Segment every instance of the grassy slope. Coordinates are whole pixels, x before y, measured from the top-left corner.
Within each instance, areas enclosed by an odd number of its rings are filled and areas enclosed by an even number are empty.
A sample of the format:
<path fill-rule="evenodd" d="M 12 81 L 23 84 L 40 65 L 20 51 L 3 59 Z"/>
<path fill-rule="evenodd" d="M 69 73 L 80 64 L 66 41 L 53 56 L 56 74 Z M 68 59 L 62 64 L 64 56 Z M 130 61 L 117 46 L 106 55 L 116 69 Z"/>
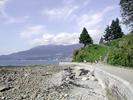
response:
<path fill-rule="evenodd" d="M 84 48 L 82 48 L 79 50 L 75 50 L 73 56 L 73 61 L 83 62 L 85 60 L 89 62 L 94 62 L 92 61 L 99 60 L 101 57 L 103 61 L 104 58 L 107 54 L 108 52 L 107 63 L 114 65 L 119 65 L 133 67 L 133 34 L 129 34 L 131 35 L 127 35 L 122 38 L 117 39 L 110 42 L 106 43 L 103 45 L 90 45 Z"/>
<path fill-rule="evenodd" d="M 110 50 L 109 48 L 109 53 L 107 61 L 109 64 L 115 65 L 119 65 L 133 67 L 133 34 L 131 34 L 124 36 L 124 37 L 113 41 L 105 44 L 105 45 L 109 46 Z"/>
<path fill-rule="evenodd" d="M 79 49 L 81 50 L 76 50 L 74 53 L 74 57 L 73 55 L 74 61 L 83 62 L 85 60 L 88 62 L 94 62 L 96 60 L 100 60 L 101 57 L 102 59 L 105 55 L 107 51 L 107 47 L 99 45 L 95 45 L 97 44 L 93 45 L 89 45 L 84 48 Z"/>

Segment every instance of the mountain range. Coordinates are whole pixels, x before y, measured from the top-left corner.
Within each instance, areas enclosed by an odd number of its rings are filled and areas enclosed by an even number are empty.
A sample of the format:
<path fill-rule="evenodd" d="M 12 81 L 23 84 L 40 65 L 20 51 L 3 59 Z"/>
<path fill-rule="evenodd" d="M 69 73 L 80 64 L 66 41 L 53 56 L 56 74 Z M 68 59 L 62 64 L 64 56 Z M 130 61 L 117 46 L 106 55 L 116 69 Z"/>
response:
<path fill-rule="evenodd" d="M 79 48 L 83 46 L 79 44 L 75 44 L 73 45 L 43 45 L 32 48 L 28 50 L 15 53 L 14 53 L 7 55 L 2 55 L 0 56 L 0 60 L 49 60 L 64 59 L 71 58 L 72 56 L 72 54 L 74 50 Z"/>

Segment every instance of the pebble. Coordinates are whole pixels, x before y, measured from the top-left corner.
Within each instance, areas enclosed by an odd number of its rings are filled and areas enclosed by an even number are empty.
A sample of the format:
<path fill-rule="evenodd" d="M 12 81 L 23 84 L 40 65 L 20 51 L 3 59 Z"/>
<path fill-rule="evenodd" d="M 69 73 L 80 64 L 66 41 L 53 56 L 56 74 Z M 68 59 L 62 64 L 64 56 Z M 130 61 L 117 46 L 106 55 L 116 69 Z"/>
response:
<path fill-rule="evenodd" d="M 30 74 L 27 73 L 23 75 L 26 77 L 30 75 Z"/>
<path fill-rule="evenodd" d="M 96 81 L 97 80 L 94 76 L 90 76 L 90 80 Z"/>
<path fill-rule="evenodd" d="M 67 97 L 68 95 L 69 94 L 65 94 L 64 97 Z"/>
<path fill-rule="evenodd" d="M 0 92 L 2 92 L 9 89 L 10 87 L 5 85 L 1 85 L 0 88 Z"/>
<path fill-rule="evenodd" d="M 1 97 L 2 100 L 6 99 L 4 98 L 6 97 Z"/>
<path fill-rule="evenodd" d="M 90 79 L 87 77 L 85 77 L 81 79 L 81 80 L 85 81 Z"/>
<path fill-rule="evenodd" d="M 86 90 L 85 88 L 87 87 L 86 84 L 90 78 L 95 81 L 97 80 L 95 77 L 90 74 L 90 76 L 87 76 L 89 70 L 87 71 L 84 69 L 80 69 L 82 68 L 77 66 L 77 68 L 68 68 L 62 72 L 58 74 L 59 73 L 53 71 L 52 73 L 51 69 L 45 69 L 49 71 L 47 73 L 43 67 L 41 67 L 41 70 L 37 68 L 33 67 L 32 72 L 35 74 L 31 74 L 31 70 L 29 73 L 29 69 L 25 68 L 22 69 L 24 70 L 18 70 L 18 73 L 15 75 L 10 74 L 6 75 L 2 75 L 3 79 L 0 84 L 0 91 L 2 91 L 0 95 L 0 100 L 22 100 L 30 100 L 33 98 L 34 98 L 33 100 L 72 100 L 76 100 L 78 99 L 73 99 L 74 96 L 77 97 L 77 93 L 82 94 L 84 93 L 84 89 L 86 91 L 91 91 L 87 88 Z M 46 75 L 51 75 L 48 77 L 39 77 L 42 76 L 48 76 Z M 7 85 L 2 85 L 4 84 L 3 81 L 9 85 L 5 86 Z M 8 80 L 7 82 L 4 80 Z M 82 84 L 79 83 L 81 82 Z M 12 86 L 14 87 L 9 87 Z M 39 91 L 37 90 L 40 89 Z M 84 94 L 87 95 L 89 94 Z M 63 99 L 58 99 L 61 98 Z M 101 100 L 103 100 L 102 98 Z M 10 77 L 7 77 L 8 76 Z M 9 90 L 10 89 L 12 90 Z M 10 91 L 7 91 L 8 90 Z M 70 90 L 72 91 L 69 91 Z"/>

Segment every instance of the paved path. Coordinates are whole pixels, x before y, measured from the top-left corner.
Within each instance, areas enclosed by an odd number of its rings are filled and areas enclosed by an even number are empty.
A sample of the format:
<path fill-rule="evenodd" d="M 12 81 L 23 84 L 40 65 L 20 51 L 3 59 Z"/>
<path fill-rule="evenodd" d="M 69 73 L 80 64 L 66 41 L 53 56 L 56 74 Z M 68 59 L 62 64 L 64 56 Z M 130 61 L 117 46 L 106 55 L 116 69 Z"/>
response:
<path fill-rule="evenodd" d="M 64 62 L 59 64 L 63 64 L 64 66 L 64 64 L 68 65 L 69 63 L 69 65 L 74 64 L 75 65 L 79 64 L 83 64 L 84 67 L 91 66 L 89 67 L 95 68 L 96 67 L 101 69 L 109 73 L 119 77 L 127 81 L 133 85 L 133 69 L 121 67 L 108 65 L 106 64 L 98 63 L 98 64 L 84 63 L 73 63 L 69 62 L 71 63 L 65 62 L 67 63 Z"/>
<path fill-rule="evenodd" d="M 105 71 L 117 76 L 123 79 L 128 81 L 129 82 L 133 85 L 133 69 L 125 68 L 121 67 L 123 68 L 119 67 L 116 67 L 115 65 L 115 67 L 110 65 L 102 64 L 92 64 L 92 66 L 95 66 L 103 70 L 105 70 Z"/>

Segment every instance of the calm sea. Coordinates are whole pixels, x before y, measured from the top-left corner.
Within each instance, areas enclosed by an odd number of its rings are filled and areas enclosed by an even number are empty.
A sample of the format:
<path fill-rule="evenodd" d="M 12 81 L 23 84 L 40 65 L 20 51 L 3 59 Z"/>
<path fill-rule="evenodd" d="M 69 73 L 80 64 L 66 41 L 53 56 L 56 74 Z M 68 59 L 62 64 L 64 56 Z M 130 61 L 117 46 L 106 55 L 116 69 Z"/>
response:
<path fill-rule="evenodd" d="M 34 65 L 47 64 L 57 64 L 60 62 L 58 61 L 53 61 L 39 60 L 0 60 L 0 66 L 9 66 L 9 65 L 13 66 L 17 66 L 24 65 L 22 66 L 27 65 Z"/>

